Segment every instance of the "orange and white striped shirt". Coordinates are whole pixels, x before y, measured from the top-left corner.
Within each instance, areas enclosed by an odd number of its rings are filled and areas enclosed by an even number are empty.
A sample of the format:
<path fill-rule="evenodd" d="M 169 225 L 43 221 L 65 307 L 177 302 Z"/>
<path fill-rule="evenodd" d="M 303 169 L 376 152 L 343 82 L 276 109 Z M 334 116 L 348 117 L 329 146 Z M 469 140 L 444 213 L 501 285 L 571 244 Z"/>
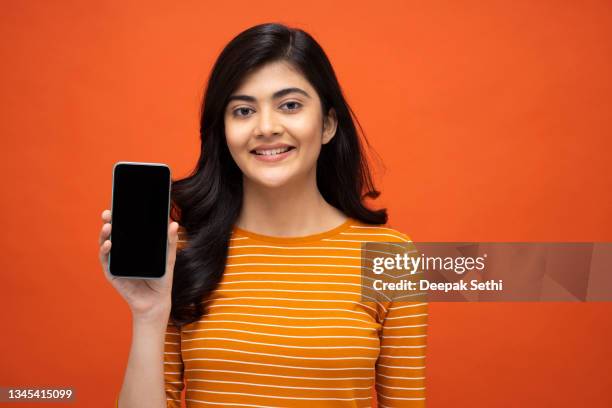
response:
<path fill-rule="evenodd" d="M 349 217 L 342 225 L 326 232 L 300 237 L 273 237 L 233 228 L 225 271 L 219 286 L 205 301 L 210 311 L 198 321 L 184 326 L 180 329 L 169 323 L 166 334 L 164 373 L 168 407 L 180 407 L 183 393 L 186 407 L 373 407 L 377 399 L 379 407 L 425 407 L 425 358 L 427 315 L 427 303 L 383 301 L 364 302 L 361 293 L 361 245 L 365 242 L 410 242 L 410 238 L 392 228 L 369 225 Z M 187 243 L 182 239 L 179 249 Z"/>

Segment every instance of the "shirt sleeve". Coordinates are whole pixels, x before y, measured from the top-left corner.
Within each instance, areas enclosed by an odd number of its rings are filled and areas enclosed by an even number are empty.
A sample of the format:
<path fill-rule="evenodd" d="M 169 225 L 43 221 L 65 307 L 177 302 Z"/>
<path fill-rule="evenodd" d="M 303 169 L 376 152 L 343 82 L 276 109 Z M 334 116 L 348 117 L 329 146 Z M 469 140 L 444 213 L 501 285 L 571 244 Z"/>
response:
<path fill-rule="evenodd" d="M 376 390 L 379 408 L 412 407 L 425 407 L 425 364 L 428 304 L 424 302 L 404 302 L 392 301 L 385 304 L 386 314 L 382 324 L 381 347 L 379 357 L 376 364 Z"/>
<path fill-rule="evenodd" d="M 168 408 L 181 408 L 181 394 L 184 388 L 184 365 L 181 352 L 181 331 L 170 321 L 167 327 L 165 340 L 164 353 L 164 371 L 165 389 Z"/>

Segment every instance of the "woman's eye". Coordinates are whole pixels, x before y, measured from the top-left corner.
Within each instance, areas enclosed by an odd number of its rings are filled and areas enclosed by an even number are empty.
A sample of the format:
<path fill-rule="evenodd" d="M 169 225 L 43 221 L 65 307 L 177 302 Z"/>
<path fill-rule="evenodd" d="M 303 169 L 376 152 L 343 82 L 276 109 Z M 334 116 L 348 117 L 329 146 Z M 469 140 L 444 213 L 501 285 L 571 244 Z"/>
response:
<path fill-rule="evenodd" d="M 236 109 L 233 111 L 234 116 L 245 117 L 243 116 L 248 116 L 250 111 L 252 111 L 252 109 L 245 107 L 241 107 Z"/>
<path fill-rule="evenodd" d="M 281 106 L 287 107 L 288 108 L 284 110 L 294 111 L 298 109 L 302 106 L 301 103 L 293 101 L 289 102 L 287 102 Z"/>

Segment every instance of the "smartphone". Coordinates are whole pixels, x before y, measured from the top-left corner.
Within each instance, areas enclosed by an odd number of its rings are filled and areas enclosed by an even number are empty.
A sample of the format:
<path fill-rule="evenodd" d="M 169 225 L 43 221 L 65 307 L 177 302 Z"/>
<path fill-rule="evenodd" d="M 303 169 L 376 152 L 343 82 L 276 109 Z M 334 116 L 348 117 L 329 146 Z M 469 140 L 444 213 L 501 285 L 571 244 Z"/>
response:
<path fill-rule="evenodd" d="M 116 162 L 113 168 L 113 179 L 111 213 L 111 249 L 109 255 L 109 271 L 111 275 L 124 278 L 155 279 L 163 277 L 166 269 L 167 255 L 167 235 L 170 209 L 171 171 L 167 165 L 159 163 L 125 162 Z"/>

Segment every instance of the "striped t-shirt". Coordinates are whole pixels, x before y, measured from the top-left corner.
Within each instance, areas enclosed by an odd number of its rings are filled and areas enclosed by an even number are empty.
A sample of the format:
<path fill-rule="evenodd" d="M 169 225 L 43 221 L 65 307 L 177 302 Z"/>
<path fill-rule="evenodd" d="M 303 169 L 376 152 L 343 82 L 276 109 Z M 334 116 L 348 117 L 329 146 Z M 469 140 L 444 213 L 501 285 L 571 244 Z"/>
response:
<path fill-rule="evenodd" d="M 349 217 L 342 225 L 322 233 L 299 237 L 275 237 L 258 234 L 233 227 L 225 271 L 219 286 L 206 300 L 209 312 L 198 321 L 184 326 L 179 330 L 169 322 L 166 335 L 164 373 L 168 407 L 181 407 L 182 390 L 187 407 L 373 407 L 377 398 L 379 407 L 425 407 L 425 362 L 427 303 L 383 301 L 362 301 L 360 245 L 365 242 L 410 242 L 409 237 L 391 228 L 366 224 Z M 186 245 L 182 229 L 179 233 L 179 250 Z"/>

